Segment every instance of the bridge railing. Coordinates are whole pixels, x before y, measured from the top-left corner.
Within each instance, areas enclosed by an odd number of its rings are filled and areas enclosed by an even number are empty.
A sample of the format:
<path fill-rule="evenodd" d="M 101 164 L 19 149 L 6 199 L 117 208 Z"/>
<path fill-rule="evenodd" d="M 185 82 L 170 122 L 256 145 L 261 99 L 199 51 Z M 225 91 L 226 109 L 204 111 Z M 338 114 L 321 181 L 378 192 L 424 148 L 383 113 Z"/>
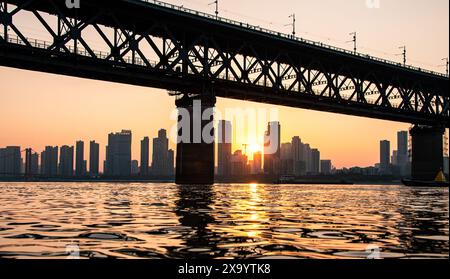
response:
<path fill-rule="evenodd" d="M 446 74 L 433 71 L 410 65 L 405 65 L 401 63 L 377 57 L 362 53 L 352 51 L 342 48 L 318 42 L 279 32 L 242 22 L 217 16 L 203 12 L 164 2 L 156 0 L 137 0 L 162 7 L 179 11 L 210 19 L 215 20 L 240 27 L 245 28 L 264 33 L 280 38 L 291 40 L 319 47 L 328 49 L 349 55 L 383 63 L 415 71 L 444 77 L 448 77 Z"/>

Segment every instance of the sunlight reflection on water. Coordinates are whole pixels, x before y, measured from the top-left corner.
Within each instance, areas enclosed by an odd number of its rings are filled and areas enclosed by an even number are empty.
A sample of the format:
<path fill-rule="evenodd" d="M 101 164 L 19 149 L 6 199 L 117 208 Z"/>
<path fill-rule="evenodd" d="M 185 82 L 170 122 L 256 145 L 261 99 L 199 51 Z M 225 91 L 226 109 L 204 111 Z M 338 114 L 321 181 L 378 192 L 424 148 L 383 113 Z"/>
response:
<path fill-rule="evenodd" d="M 241 185 L 179 186 L 171 184 L 67 183 L 0 183 L 0 258 L 68 258 L 67 247 L 78 247 L 80 258 L 314 258 L 369 258 L 368 246 L 378 247 L 380 258 L 449 258 L 449 189 L 417 189 L 398 186 L 347 186 Z"/>

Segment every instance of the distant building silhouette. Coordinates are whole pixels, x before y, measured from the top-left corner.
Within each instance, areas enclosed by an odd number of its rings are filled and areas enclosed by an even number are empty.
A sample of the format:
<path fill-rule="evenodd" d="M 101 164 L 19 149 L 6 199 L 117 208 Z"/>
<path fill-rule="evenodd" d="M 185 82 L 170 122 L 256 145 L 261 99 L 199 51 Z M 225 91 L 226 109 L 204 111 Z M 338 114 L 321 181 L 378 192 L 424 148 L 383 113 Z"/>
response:
<path fill-rule="evenodd" d="M 294 158 L 292 150 L 293 150 L 292 145 L 291 143 L 283 143 L 281 146 L 281 167 L 280 174 L 285 175 L 290 175 L 294 174 Z"/>
<path fill-rule="evenodd" d="M 390 142 L 386 140 L 384 140 L 380 142 L 380 173 L 383 174 L 390 174 Z"/>
<path fill-rule="evenodd" d="M 47 146 L 43 152 L 41 154 L 41 173 L 43 176 L 54 177 L 58 175 L 58 147 Z"/>
<path fill-rule="evenodd" d="M 38 175 L 39 173 L 39 154 L 35 152 L 34 151 L 31 155 L 31 159 L 30 174 L 33 175 Z"/>
<path fill-rule="evenodd" d="M 64 146 L 63 145 L 60 149 L 60 156 L 59 171 L 59 175 L 66 177 L 72 177 L 73 175 L 74 161 L 74 147 Z"/>
<path fill-rule="evenodd" d="M 304 149 L 305 149 L 304 145 L 301 140 L 300 137 L 297 136 L 292 138 L 292 143 L 291 141 L 292 146 L 293 166 L 293 174 L 296 176 L 306 175 L 306 161 L 304 157 L 305 153 Z"/>
<path fill-rule="evenodd" d="M 223 177 L 229 176 L 231 173 L 231 167 L 232 145 L 232 126 L 231 122 L 222 120 L 219 121 L 218 134 L 218 167 L 217 172 L 218 176 Z"/>
<path fill-rule="evenodd" d="M 231 160 L 231 175 L 234 176 L 243 176 L 249 174 L 247 164 L 248 160 L 247 156 L 243 154 L 241 150 L 238 150 L 232 155 Z"/>
<path fill-rule="evenodd" d="M 258 151 L 253 154 L 252 170 L 252 174 L 260 174 L 262 171 L 262 152 L 260 151 Z"/>
<path fill-rule="evenodd" d="M 153 138 L 152 170 L 152 174 L 158 176 L 166 176 L 170 173 L 169 169 L 168 158 L 168 145 L 167 130 L 161 129 L 158 133 L 158 138 Z"/>
<path fill-rule="evenodd" d="M 281 131 L 281 126 L 279 122 L 269 122 L 267 130 L 265 133 L 264 146 L 264 173 L 268 175 L 278 175 L 280 167 Z"/>
<path fill-rule="evenodd" d="M 310 144 L 304 144 L 303 155 L 305 162 L 306 175 L 311 173 L 313 169 L 312 162 L 312 152 Z"/>
<path fill-rule="evenodd" d="M 400 175 L 404 176 L 409 175 L 410 171 L 411 170 L 407 170 L 410 168 L 409 160 L 408 143 L 408 132 L 406 131 L 399 131 L 397 134 L 397 156 L 396 161 L 394 165 L 397 165 L 399 169 L 400 173 Z"/>
<path fill-rule="evenodd" d="M 141 156 L 140 175 L 145 177 L 149 175 L 149 146 L 150 142 L 149 137 L 145 137 L 141 142 Z"/>
<path fill-rule="evenodd" d="M 332 161 L 330 160 L 321 160 L 320 163 L 320 173 L 326 175 L 327 175 L 331 174 L 332 168 Z"/>
<path fill-rule="evenodd" d="M 122 132 L 109 134 L 108 139 L 108 145 L 106 148 L 105 173 L 108 176 L 123 177 L 127 177 L 131 175 L 131 154 L 132 132 L 127 130 L 122 130 Z"/>
<path fill-rule="evenodd" d="M 20 175 L 21 173 L 21 162 L 22 164 L 21 152 L 20 147 L 16 146 L 9 146 L 5 148 L 0 148 L 0 175 Z"/>
<path fill-rule="evenodd" d="M 90 144 L 89 164 L 89 172 L 90 176 L 94 177 L 99 175 L 99 151 L 100 147 L 99 144 L 94 141 L 91 141 Z"/>
<path fill-rule="evenodd" d="M 320 151 L 317 149 L 312 149 L 311 152 L 311 167 L 312 165 L 311 174 L 315 175 L 320 173 Z"/>
<path fill-rule="evenodd" d="M 77 141 L 76 144 L 76 161 L 75 172 L 76 176 L 81 176 L 85 175 L 84 170 L 83 172 L 84 162 L 84 142 L 82 141 Z"/>
<path fill-rule="evenodd" d="M 175 151 L 171 149 L 168 152 L 168 175 L 171 176 L 175 175 Z"/>

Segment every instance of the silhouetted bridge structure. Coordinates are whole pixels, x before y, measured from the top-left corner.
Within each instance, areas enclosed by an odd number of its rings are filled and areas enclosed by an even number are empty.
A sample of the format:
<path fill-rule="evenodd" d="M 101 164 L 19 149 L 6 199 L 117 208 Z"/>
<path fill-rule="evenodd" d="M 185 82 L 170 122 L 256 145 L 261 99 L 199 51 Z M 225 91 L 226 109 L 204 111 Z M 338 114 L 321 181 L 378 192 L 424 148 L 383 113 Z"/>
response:
<path fill-rule="evenodd" d="M 431 127 L 440 134 L 444 127 L 449 127 L 449 79 L 445 75 L 314 42 L 156 1 L 146 0 L 111 0 L 81 1 L 81 9 L 68 9 L 65 0 L 0 0 L 0 65 L 44 72 L 166 89 L 172 91 L 196 94 L 210 106 L 214 106 L 216 97 L 228 98 L 403 122 Z M 213 179 L 214 167 L 213 161 L 214 151 L 207 145 L 194 147 L 190 145 L 179 146 L 177 157 L 177 174 L 201 177 L 206 181 Z M 206 160 L 187 155 L 194 151 L 202 150 Z M 176 105 L 190 107 L 191 103 L 183 101 Z M 202 183 L 199 179 L 192 181 L 180 179 L 178 181 Z M 33 24 L 31 33 L 29 26 Z"/>

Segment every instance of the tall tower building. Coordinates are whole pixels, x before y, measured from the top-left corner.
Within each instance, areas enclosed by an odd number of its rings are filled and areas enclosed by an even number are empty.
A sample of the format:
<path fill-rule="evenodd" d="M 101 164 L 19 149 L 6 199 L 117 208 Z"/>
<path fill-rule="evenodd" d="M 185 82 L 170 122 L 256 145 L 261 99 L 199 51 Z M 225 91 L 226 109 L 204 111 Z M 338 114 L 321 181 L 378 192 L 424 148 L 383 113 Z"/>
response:
<path fill-rule="evenodd" d="M 265 134 L 264 143 L 264 173 L 268 175 L 278 175 L 280 172 L 280 164 L 281 130 L 281 126 L 279 122 L 268 122 L 268 128 Z"/>
<path fill-rule="evenodd" d="M 175 154 L 174 150 L 170 149 L 168 152 L 168 175 L 170 176 L 174 176 L 175 172 Z"/>
<path fill-rule="evenodd" d="M 408 143 L 408 132 L 406 131 L 399 131 L 397 134 L 397 153 L 396 164 L 399 168 L 400 172 L 400 174 L 404 176 L 409 174 L 408 168 L 410 164 L 409 164 Z"/>
<path fill-rule="evenodd" d="M 301 140 L 300 137 L 297 136 L 292 138 L 292 146 L 293 166 L 293 174 L 297 176 L 305 175 L 306 173 L 306 162 L 304 156 L 304 149 L 305 149 L 304 145 Z"/>
<path fill-rule="evenodd" d="M 94 177 L 99 175 L 99 148 L 100 148 L 99 144 L 94 141 L 91 141 L 90 144 L 89 164 L 89 172 L 90 176 Z"/>
<path fill-rule="evenodd" d="M 152 171 L 153 175 L 165 176 L 168 175 L 168 145 L 167 130 L 161 129 L 158 133 L 158 138 L 153 138 Z"/>
<path fill-rule="evenodd" d="M 390 142 L 386 140 L 384 140 L 380 142 L 380 173 L 383 174 L 389 174 L 390 172 Z"/>
<path fill-rule="evenodd" d="M 312 149 L 311 152 L 311 164 L 312 166 L 311 173 L 316 175 L 320 173 L 320 151 L 317 149 Z"/>
<path fill-rule="evenodd" d="M 128 130 L 123 130 L 118 133 L 113 133 L 109 134 L 108 139 L 108 145 L 106 148 L 105 172 L 107 176 L 122 177 L 129 177 L 131 174 L 131 152 L 132 136 L 132 132 Z"/>
<path fill-rule="evenodd" d="M 74 149 L 72 145 L 72 147 L 66 146 L 62 146 L 60 149 L 60 156 L 59 171 L 59 175 L 63 176 L 64 177 L 71 177 L 73 176 L 74 158 Z"/>
<path fill-rule="evenodd" d="M 150 142 L 149 137 L 144 137 L 143 141 L 142 139 L 141 142 L 141 156 L 140 175 L 145 177 L 149 175 L 149 144 Z"/>
<path fill-rule="evenodd" d="M 8 146 L 8 147 L 0 149 L 0 176 L 3 175 L 13 175 L 11 176 L 19 175 L 21 172 L 21 162 L 22 164 L 21 152 L 20 147 L 16 146 Z"/>
<path fill-rule="evenodd" d="M 58 147 L 47 146 L 43 152 L 41 154 L 41 174 L 48 177 L 54 177 L 58 175 Z"/>
<path fill-rule="evenodd" d="M 231 122 L 222 120 L 219 121 L 218 134 L 218 168 L 217 172 L 218 176 L 223 177 L 229 176 L 231 173 L 231 167 L 232 145 L 232 126 Z"/>
<path fill-rule="evenodd" d="M 76 144 L 76 161 L 75 172 L 76 176 L 82 176 L 86 174 L 83 172 L 84 162 L 84 142 L 82 141 L 77 141 Z"/>

